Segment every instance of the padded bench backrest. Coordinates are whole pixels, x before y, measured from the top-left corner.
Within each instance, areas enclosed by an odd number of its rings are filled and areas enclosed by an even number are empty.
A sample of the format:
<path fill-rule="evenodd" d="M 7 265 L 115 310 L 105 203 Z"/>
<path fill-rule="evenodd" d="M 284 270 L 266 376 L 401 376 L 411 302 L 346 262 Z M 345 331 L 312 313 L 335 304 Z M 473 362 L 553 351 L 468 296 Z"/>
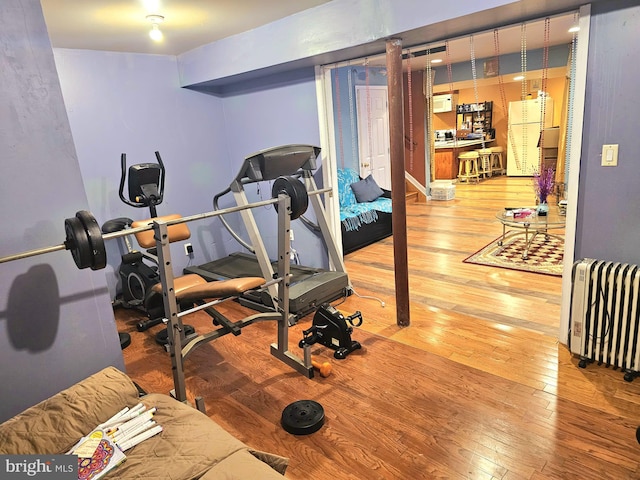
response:
<path fill-rule="evenodd" d="M 190 231 L 186 223 L 180 223 L 178 224 L 174 224 L 167 227 L 169 242 L 181 241 L 190 238 Z M 138 244 L 143 248 L 148 249 L 156 246 L 155 235 L 154 230 L 146 230 L 135 234 Z M 131 227 L 136 228 L 146 226 L 152 224 L 155 219 L 151 218 L 149 219 L 139 220 L 132 223 Z M 156 218 L 165 221 L 175 220 L 181 218 L 179 214 L 173 214 L 171 215 L 160 216 Z"/>

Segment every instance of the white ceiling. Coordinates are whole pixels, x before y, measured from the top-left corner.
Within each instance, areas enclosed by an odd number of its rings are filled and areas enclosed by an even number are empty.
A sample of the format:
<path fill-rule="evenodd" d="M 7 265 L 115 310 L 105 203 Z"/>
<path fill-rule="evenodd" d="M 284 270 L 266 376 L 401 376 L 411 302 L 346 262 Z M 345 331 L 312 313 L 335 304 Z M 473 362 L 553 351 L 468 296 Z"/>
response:
<path fill-rule="evenodd" d="M 223 38 L 249 30 L 310 8 L 326 3 L 331 0 L 41 0 L 46 23 L 53 47 L 176 55 Z M 528 50 L 543 48 L 544 44 L 554 45 L 571 43 L 572 35 L 566 31 L 576 22 L 574 13 L 550 17 L 545 36 L 545 20 L 528 21 L 524 30 L 518 25 L 505 26 L 498 29 L 498 40 L 501 54 L 519 52 L 524 38 Z M 431 58 L 438 56 L 444 60 L 438 68 L 444 68 L 447 61 L 454 63 L 470 61 L 472 45 L 476 59 L 495 56 L 495 36 L 493 30 L 449 39 L 449 54 L 434 54 Z M 159 43 L 152 41 L 148 34 L 152 24 L 144 17 L 150 14 L 160 14 L 166 18 L 160 27 L 164 35 L 163 41 Z M 427 55 L 412 59 L 412 70 L 425 68 Z M 368 65 L 385 65 L 384 54 L 367 57 Z M 444 45 L 443 41 L 430 44 L 415 45 L 409 50 L 416 52 L 428 46 L 435 47 Z"/>
<path fill-rule="evenodd" d="M 177 55 L 195 48 L 238 33 L 244 32 L 296 13 L 328 2 L 330 0 L 40 0 L 53 47 L 158 54 Z M 166 17 L 160 28 L 165 36 L 161 43 L 153 42 L 148 34 L 152 24 L 145 17 L 150 14 L 157 14 Z"/>

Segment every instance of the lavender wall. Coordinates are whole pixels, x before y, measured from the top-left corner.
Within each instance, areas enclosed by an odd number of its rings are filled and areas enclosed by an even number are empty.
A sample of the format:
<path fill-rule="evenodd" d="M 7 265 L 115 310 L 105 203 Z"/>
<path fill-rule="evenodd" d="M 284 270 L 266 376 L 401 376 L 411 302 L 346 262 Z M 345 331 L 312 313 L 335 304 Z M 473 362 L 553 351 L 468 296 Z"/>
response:
<path fill-rule="evenodd" d="M 154 152 L 159 150 L 166 168 L 164 203 L 158 206 L 158 215 L 174 213 L 189 215 L 212 210 L 212 196 L 227 185 L 230 177 L 227 166 L 230 161 L 223 105 L 220 99 L 181 88 L 178 84 L 176 60 L 173 56 L 150 55 L 81 50 L 55 49 L 54 53 L 74 140 L 91 210 L 101 223 L 112 218 L 124 216 L 136 219 L 149 218 L 149 210 L 135 208 L 122 203 L 118 194 L 120 178 L 120 154 L 127 153 L 127 165 L 156 161 Z M 209 219 L 190 223 L 194 252 L 193 263 L 200 264 L 222 256 L 231 247 L 224 244 L 232 240 L 222 232 L 218 219 Z M 111 298 L 116 294 L 118 260 L 125 247 L 120 239 L 107 243 L 109 264 L 106 270 Z M 191 260 L 184 255 L 183 245 L 173 245 L 172 254 L 176 274 Z"/>
<path fill-rule="evenodd" d="M 638 98 L 638 79 L 640 75 L 640 51 L 636 47 L 640 42 L 640 6 L 635 0 L 616 0 L 593 5 L 592 10 L 586 92 L 586 102 L 579 189 L 578 194 L 578 218 L 576 234 L 576 258 L 594 258 L 640 264 L 640 250 L 637 245 L 640 237 L 640 169 L 638 165 L 638 155 L 640 151 L 640 138 L 637 119 L 640 111 L 640 102 Z M 601 167 L 602 144 L 619 144 L 618 167 Z"/>
<path fill-rule="evenodd" d="M 62 243 L 65 237 L 64 220 L 88 205 L 41 8 L 38 0 L 4 0 L 0 5 L 0 147 L 2 153 L 2 174 L 0 178 L 0 217 L 3 223 L 0 245 L 0 257 Z M 122 357 L 104 274 L 100 271 L 78 270 L 69 252 L 62 251 L 0 265 L 0 413 L 0 422 L 108 365 L 124 368 Z"/>
<path fill-rule="evenodd" d="M 227 187 L 238 171 L 243 160 L 246 156 L 259 150 L 276 146 L 295 143 L 320 146 L 317 103 L 313 70 L 308 75 L 300 77 L 293 83 L 287 75 L 280 78 L 271 78 L 267 86 L 257 89 L 253 83 L 236 86 L 234 91 L 222 99 L 225 122 L 225 133 L 228 140 L 229 159 L 228 163 L 230 170 L 224 169 Z M 306 266 L 328 267 L 326 251 L 319 237 L 304 226 L 301 220 L 294 220 L 291 225 L 294 232 L 293 248 L 298 251 L 301 263 Z M 253 213 L 270 257 L 277 258 L 277 214 L 272 207 L 262 207 Z M 271 182 L 261 182 L 247 186 L 246 191 L 249 202 L 271 198 Z M 225 199 L 227 203 L 221 203 L 222 207 L 232 205 L 232 196 L 228 195 Z M 304 215 L 313 221 L 315 217 L 311 209 Z M 321 185 L 321 175 L 315 175 L 316 181 Z M 238 244 L 232 251 L 241 250 Z M 236 226 L 239 222 L 239 213 L 237 217 Z M 248 240 L 248 236 L 244 235 L 243 239 Z M 322 163 L 318 160 L 319 168 Z"/>

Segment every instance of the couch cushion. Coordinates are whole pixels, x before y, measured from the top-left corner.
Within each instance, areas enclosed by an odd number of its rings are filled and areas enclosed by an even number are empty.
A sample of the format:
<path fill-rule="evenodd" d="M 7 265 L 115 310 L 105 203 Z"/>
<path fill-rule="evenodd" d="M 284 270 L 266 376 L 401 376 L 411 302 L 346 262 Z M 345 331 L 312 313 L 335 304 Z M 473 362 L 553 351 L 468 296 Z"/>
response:
<path fill-rule="evenodd" d="M 126 451 L 126 461 L 107 474 L 104 479 L 143 480 L 158 478 L 188 480 L 197 479 L 230 456 L 244 452 L 239 458 L 249 459 L 256 465 L 245 465 L 245 471 L 257 471 L 255 478 L 282 478 L 274 469 L 284 472 L 288 462 L 286 458 L 256 451 L 251 455 L 247 446 L 199 411 L 164 394 L 149 394 L 139 399 L 138 389 L 128 376 L 113 367 L 109 367 L 36 405 L 0 425 L 0 454 L 55 454 L 64 453 L 98 425 L 113 416 L 125 406 L 132 407 L 140 402 L 148 407 L 157 407 L 154 420 L 163 427 L 163 431 Z M 231 470 L 236 471 L 235 463 L 231 462 Z M 226 467 L 221 467 L 217 471 L 225 471 Z M 209 478 L 228 478 L 222 476 Z"/>
<path fill-rule="evenodd" d="M 56 454 L 66 452 L 83 436 L 127 406 L 132 407 L 138 403 L 138 391 L 134 383 L 122 372 L 111 366 L 45 400 L 10 419 L 0 425 L 0 454 Z"/>
<path fill-rule="evenodd" d="M 198 479 L 212 467 L 237 452 L 246 450 L 247 446 L 195 408 L 177 401 L 168 395 L 160 394 L 148 394 L 141 399 L 146 406 L 158 408 L 153 420 L 164 428 L 162 432 L 144 441 L 125 452 L 127 460 L 107 475 L 104 479 L 149 479 L 153 478 L 190 479 Z"/>
<path fill-rule="evenodd" d="M 245 480 L 249 479 L 264 480 L 275 480 L 285 478 L 281 474 L 266 464 L 259 460 L 247 450 L 243 450 L 235 453 L 213 467 L 202 477 L 202 480 Z"/>
<path fill-rule="evenodd" d="M 372 175 L 368 175 L 365 179 L 352 183 L 350 186 L 354 193 L 358 203 L 371 202 L 379 198 L 384 192 L 378 185 Z"/>
<path fill-rule="evenodd" d="M 378 218 L 377 211 L 388 213 L 392 213 L 392 199 L 381 197 L 372 202 L 359 203 L 340 209 L 340 219 L 344 226 L 346 231 L 351 231 L 358 230 L 361 224 L 366 224 L 375 222 Z"/>

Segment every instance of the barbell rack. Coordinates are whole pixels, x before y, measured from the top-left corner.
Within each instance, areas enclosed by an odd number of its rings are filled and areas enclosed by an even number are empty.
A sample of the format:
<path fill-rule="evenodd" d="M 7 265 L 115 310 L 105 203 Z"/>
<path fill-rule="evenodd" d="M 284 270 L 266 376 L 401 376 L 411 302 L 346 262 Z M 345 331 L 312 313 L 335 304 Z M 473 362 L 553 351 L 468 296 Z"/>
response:
<path fill-rule="evenodd" d="M 168 349 L 171 357 L 174 386 L 173 395 L 177 400 L 187 403 L 187 398 L 183 362 L 187 355 L 198 345 L 215 339 L 222 335 L 207 334 L 186 338 L 182 336 L 182 323 L 175 296 L 168 227 L 179 224 L 242 211 L 248 209 L 275 204 L 278 215 L 278 270 L 276 279 L 267 279 L 267 284 L 280 283 L 282 288 L 278 288 L 276 312 L 265 312 L 247 317 L 247 322 L 243 326 L 258 320 L 278 320 L 277 342 L 271 345 L 271 354 L 295 370 L 309 378 L 313 378 L 313 370 L 308 353 L 301 359 L 288 350 L 288 330 L 291 317 L 289 309 L 290 249 L 290 223 L 293 218 L 298 218 L 304 211 L 300 212 L 300 205 L 292 205 L 291 197 L 284 192 L 279 192 L 277 197 L 252 203 L 167 220 L 155 219 L 148 225 L 100 235 L 103 250 L 105 241 L 150 230 L 154 231 L 159 262 L 159 269 L 168 334 Z M 106 257 L 106 253 L 93 251 L 90 228 L 86 224 L 84 230 L 77 234 L 70 234 L 67 229 L 67 237 L 62 244 L 30 250 L 0 258 L 0 264 L 63 250 L 77 249 L 93 258 Z M 72 253 L 78 269 L 90 267 L 95 270 L 102 269 L 105 265 L 86 265 L 78 260 L 81 256 Z M 96 223 L 94 218 L 89 212 L 82 210 L 75 215 L 80 220 L 89 218 Z M 308 196 L 332 192 L 330 187 L 307 192 Z M 204 412 L 204 405 L 199 396 L 196 400 L 196 407 Z M 73 219 L 65 219 L 65 224 Z"/>

